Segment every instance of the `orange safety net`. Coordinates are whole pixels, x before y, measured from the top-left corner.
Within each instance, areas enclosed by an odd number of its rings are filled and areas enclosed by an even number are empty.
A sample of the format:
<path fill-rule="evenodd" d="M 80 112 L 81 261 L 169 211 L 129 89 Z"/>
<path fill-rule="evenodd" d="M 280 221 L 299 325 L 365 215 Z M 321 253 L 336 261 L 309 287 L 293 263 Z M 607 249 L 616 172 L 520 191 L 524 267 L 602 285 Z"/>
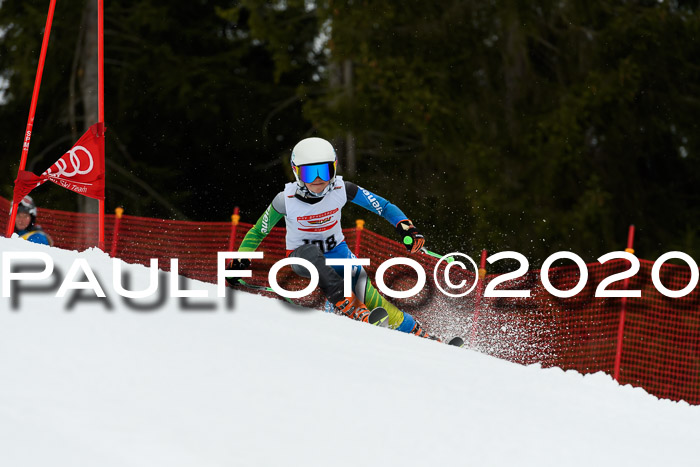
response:
<path fill-rule="evenodd" d="M 627 298 L 622 341 L 618 340 L 622 298 L 595 298 L 596 288 L 603 279 L 630 267 L 626 260 L 587 264 L 589 276 L 586 287 L 573 298 L 557 298 L 543 288 L 539 270 L 532 270 L 517 279 L 501 284 L 498 289 L 529 289 L 531 296 L 526 298 L 479 298 L 475 292 L 461 298 L 449 298 L 436 289 L 432 272 L 438 259 L 420 254 L 409 256 L 423 265 L 427 278 L 426 287 L 413 298 L 390 300 L 420 320 L 428 331 L 443 337 L 459 335 L 481 352 L 522 364 L 538 363 L 546 367 L 554 366 L 586 373 L 601 371 L 613 375 L 616 353 L 621 344 L 619 383 L 641 387 L 659 397 L 700 404 L 700 292 L 696 289 L 682 299 L 663 296 L 654 286 L 651 279 L 652 261 L 641 260 L 641 270 L 629 280 L 628 290 L 642 290 L 641 298 Z M 115 243 L 115 215 L 106 217 L 105 248 L 127 262 L 145 264 L 158 257 L 160 269 L 169 270 L 171 258 L 179 258 L 179 274 L 203 281 L 216 282 L 216 252 L 227 250 L 233 228 L 229 222 L 189 222 L 125 216 L 120 219 Z M 38 221 L 53 238 L 57 247 L 76 250 L 92 247 L 97 243 L 97 216 L 39 208 Z M 389 258 L 408 256 L 403 245 L 368 230 L 344 229 L 346 240 L 357 256 L 370 259 L 369 274 L 373 279 L 378 266 Z M 266 258 L 254 261 L 252 284 L 267 285 L 267 274 L 272 264 L 285 257 L 284 229 L 276 226 L 260 246 Z M 660 280 L 669 290 L 683 289 L 690 281 L 689 267 L 666 264 L 661 269 Z M 392 267 L 385 275 L 385 283 L 394 290 L 407 290 L 415 284 L 417 274 L 410 267 L 401 265 Z M 569 290 L 577 285 L 580 275 L 577 265 L 550 268 L 549 276 L 552 286 L 560 290 Z M 287 266 L 278 275 L 279 284 L 289 290 L 301 290 L 309 281 L 297 276 Z M 475 272 L 452 267 L 450 275 L 453 284 L 465 280 L 468 286 L 474 283 Z M 301 305 L 321 308 L 326 300 L 317 292 L 298 301 Z M 235 230 L 235 245 L 239 244 L 252 224 L 240 223 Z M 9 201 L 0 197 L 0 209 L 9 212 Z M 622 288 L 622 280 L 609 285 L 610 290 Z M 484 284 L 489 284 L 498 275 L 486 275 Z M 442 274 L 445 268 L 444 261 L 437 271 Z"/>

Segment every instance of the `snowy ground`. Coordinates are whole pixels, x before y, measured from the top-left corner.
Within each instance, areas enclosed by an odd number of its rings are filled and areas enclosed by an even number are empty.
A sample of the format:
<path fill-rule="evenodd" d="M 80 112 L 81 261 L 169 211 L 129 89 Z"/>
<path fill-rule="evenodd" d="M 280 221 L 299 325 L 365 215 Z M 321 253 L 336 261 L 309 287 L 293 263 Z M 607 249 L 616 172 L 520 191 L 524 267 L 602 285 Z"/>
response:
<path fill-rule="evenodd" d="M 658 399 L 637 388 L 619 386 L 605 374 L 583 376 L 575 372 L 519 366 L 467 350 L 459 349 L 316 311 L 297 310 L 279 301 L 235 291 L 232 308 L 216 297 L 216 286 L 187 280 L 187 288 L 208 290 L 211 298 L 199 300 L 201 310 L 174 298 L 137 310 L 124 304 L 112 286 L 111 260 L 98 250 L 77 254 L 0 237 L 0 252 L 33 251 L 50 252 L 58 271 L 42 283 L 45 290 L 19 291 L 19 303 L 0 297 L 0 466 L 59 466 L 74 467 L 145 466 L 416 466 L 420 465 L 541 466 L 699 465 L 700 407 Z M 108 297 L 111 309 L 102 301 L 85 299 L 93 293 L 69 291 L 65 298 L 54 298 L 59 284 L 76 258 L 86 258 Z M 147 268 L 127 265 L 135 289 L 144 289 L 149 280 Z"/>

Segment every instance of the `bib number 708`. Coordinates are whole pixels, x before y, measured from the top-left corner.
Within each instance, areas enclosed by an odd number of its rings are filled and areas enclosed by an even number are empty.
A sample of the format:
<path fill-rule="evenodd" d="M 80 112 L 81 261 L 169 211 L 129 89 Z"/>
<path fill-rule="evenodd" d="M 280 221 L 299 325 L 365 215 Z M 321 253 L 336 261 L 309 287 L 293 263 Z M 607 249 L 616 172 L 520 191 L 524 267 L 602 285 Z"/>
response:
<path fill-rule="evenodd" d="M 330 251 L 338 245 L 333 234 L 324 240 L 315 240 L 303 239 L 304 244 L 310 244 L 317 245 L 323 253 Z"/>

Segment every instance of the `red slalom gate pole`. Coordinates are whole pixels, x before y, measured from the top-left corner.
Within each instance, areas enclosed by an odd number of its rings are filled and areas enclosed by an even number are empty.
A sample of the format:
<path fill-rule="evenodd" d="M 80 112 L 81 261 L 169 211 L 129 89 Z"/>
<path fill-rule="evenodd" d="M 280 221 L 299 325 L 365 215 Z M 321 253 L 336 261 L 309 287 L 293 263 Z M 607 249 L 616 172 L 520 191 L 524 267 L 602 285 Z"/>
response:
<path fill-rule="evenodd" d="M 624 329 L 627 301 L 627 297 L 621 297 L 621 307 L 619 324 L 618 329 L 617 344 L 614 368 L 614 379 L 619 382 L 619 378 L 621 363 L 623 341 Z M 633 224 L 629 226 L 628 234 L 627 247 L 625 251 L 634 255 L 633 243 L 634 239 L 634 232 L 635 228 Z M 627 290 L 629 283 L 629 278 L 625 278 L 623 282 L 623 290 Z"/>
<path fill-rule="evenodd" d="M 104 0 L 98 0 L 98 121 L 104 124 Z M 105 247 L 105 243 L 104 239 L 105 233 L 105 202 L 103 198 L 98 201 L 98 248 L 104 251 Z"/>
<path fill-rule="evenodd" d="M 123 215 L 124 210 L 121 206 L 115 209 L 115 214 L 114 229 L 111 248 L 110 255 L 113 259 L 116 255 L 121 219 Z"/>
<path fill-rule="evenodd" d="M 235 246 L 235 241 L 236 237 L 237 229 L 240 219 L 239 211 L 239 207 L 235 206 L 233 214 L 231 217 L 231 221 L 232 223 L 228 247 L 228 251 L 233 251 Z"/>
<path fill-rule="evenodd" d="M 473 318 L 472 329 L 470 339 L 470 346 L 472 349 L 475 345 L 477 328 L 480 312 L 480 305 L 483 297 L 484 281 L 486 274 L 485 264 L 486 265 L 487 250 L 483 249 L 481 256 L 480 265 L 478 273 L 478 281 L 476 289 L 474 312 Z"/>
<path fill-rule="evenodd" d="M 356 228 L 355 245 L 354 252 L 359 258 L 360 254 L 361 238 L 365 223 L 365 221 L 361 219 L 357 219 L 356 222 Z"/>
<path fill-rule="evenodd" d="M 19 171 L 25 170 L 26 162 L 29 148 L 39 93 L 50 35 L 55 8 L 56 0 L 51 0 L 49 7 L 40 56 L 38 64 L 29 115 L 24 138 Z M 6 237 L 10 237 L 13 233 L 16 219 L 17 205 L 13 200 L 10 218 L 6 231 Z"/>

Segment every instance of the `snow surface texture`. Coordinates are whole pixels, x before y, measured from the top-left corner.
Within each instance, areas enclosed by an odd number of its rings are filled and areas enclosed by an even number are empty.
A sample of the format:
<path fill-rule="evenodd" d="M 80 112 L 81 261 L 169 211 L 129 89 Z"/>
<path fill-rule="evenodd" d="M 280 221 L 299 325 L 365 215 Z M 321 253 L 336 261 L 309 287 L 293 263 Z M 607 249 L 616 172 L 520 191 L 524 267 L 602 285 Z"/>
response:
<path fill-rule="evenodd" d="M 658 399 L 637 388 L 619 386 L 606 374 L 583 375 L 572 371 L 517 365 L 478 353 L 355 322 L 339 316 L 287 306 L 284 302 L 236 291 L 231 310 L 221 304 L 214 285 L 187 281 L 187 288 L 208 290 L 211 298 L 199 300 L 216 306 L 209 310 L 187 311 L 180 299 L 168 299 L 141 312 L 125 305 L 112 289 L 112 260 L 101 251 L 70 252 L 0 237 L 0 251 L 48 251 L 64 277 L 76 258 L 86 258 L 110 299 L 111 311 L 101 302 L 83 300 L 93 293 L 69 291 L 65 298 L 55 298 L 56 282 L 52 291 L 21 292 L 18 306 L 7 298 L 0 298 L 0 466 L 101 466 L 370 466 L 468 465 L 481 466 L 595 466 L 646 465 L 697 466 L 700 437 L 700 407 Z M 148 285 L 148 271 L 144 266 L 124 265 L 137 291 Z"/>

